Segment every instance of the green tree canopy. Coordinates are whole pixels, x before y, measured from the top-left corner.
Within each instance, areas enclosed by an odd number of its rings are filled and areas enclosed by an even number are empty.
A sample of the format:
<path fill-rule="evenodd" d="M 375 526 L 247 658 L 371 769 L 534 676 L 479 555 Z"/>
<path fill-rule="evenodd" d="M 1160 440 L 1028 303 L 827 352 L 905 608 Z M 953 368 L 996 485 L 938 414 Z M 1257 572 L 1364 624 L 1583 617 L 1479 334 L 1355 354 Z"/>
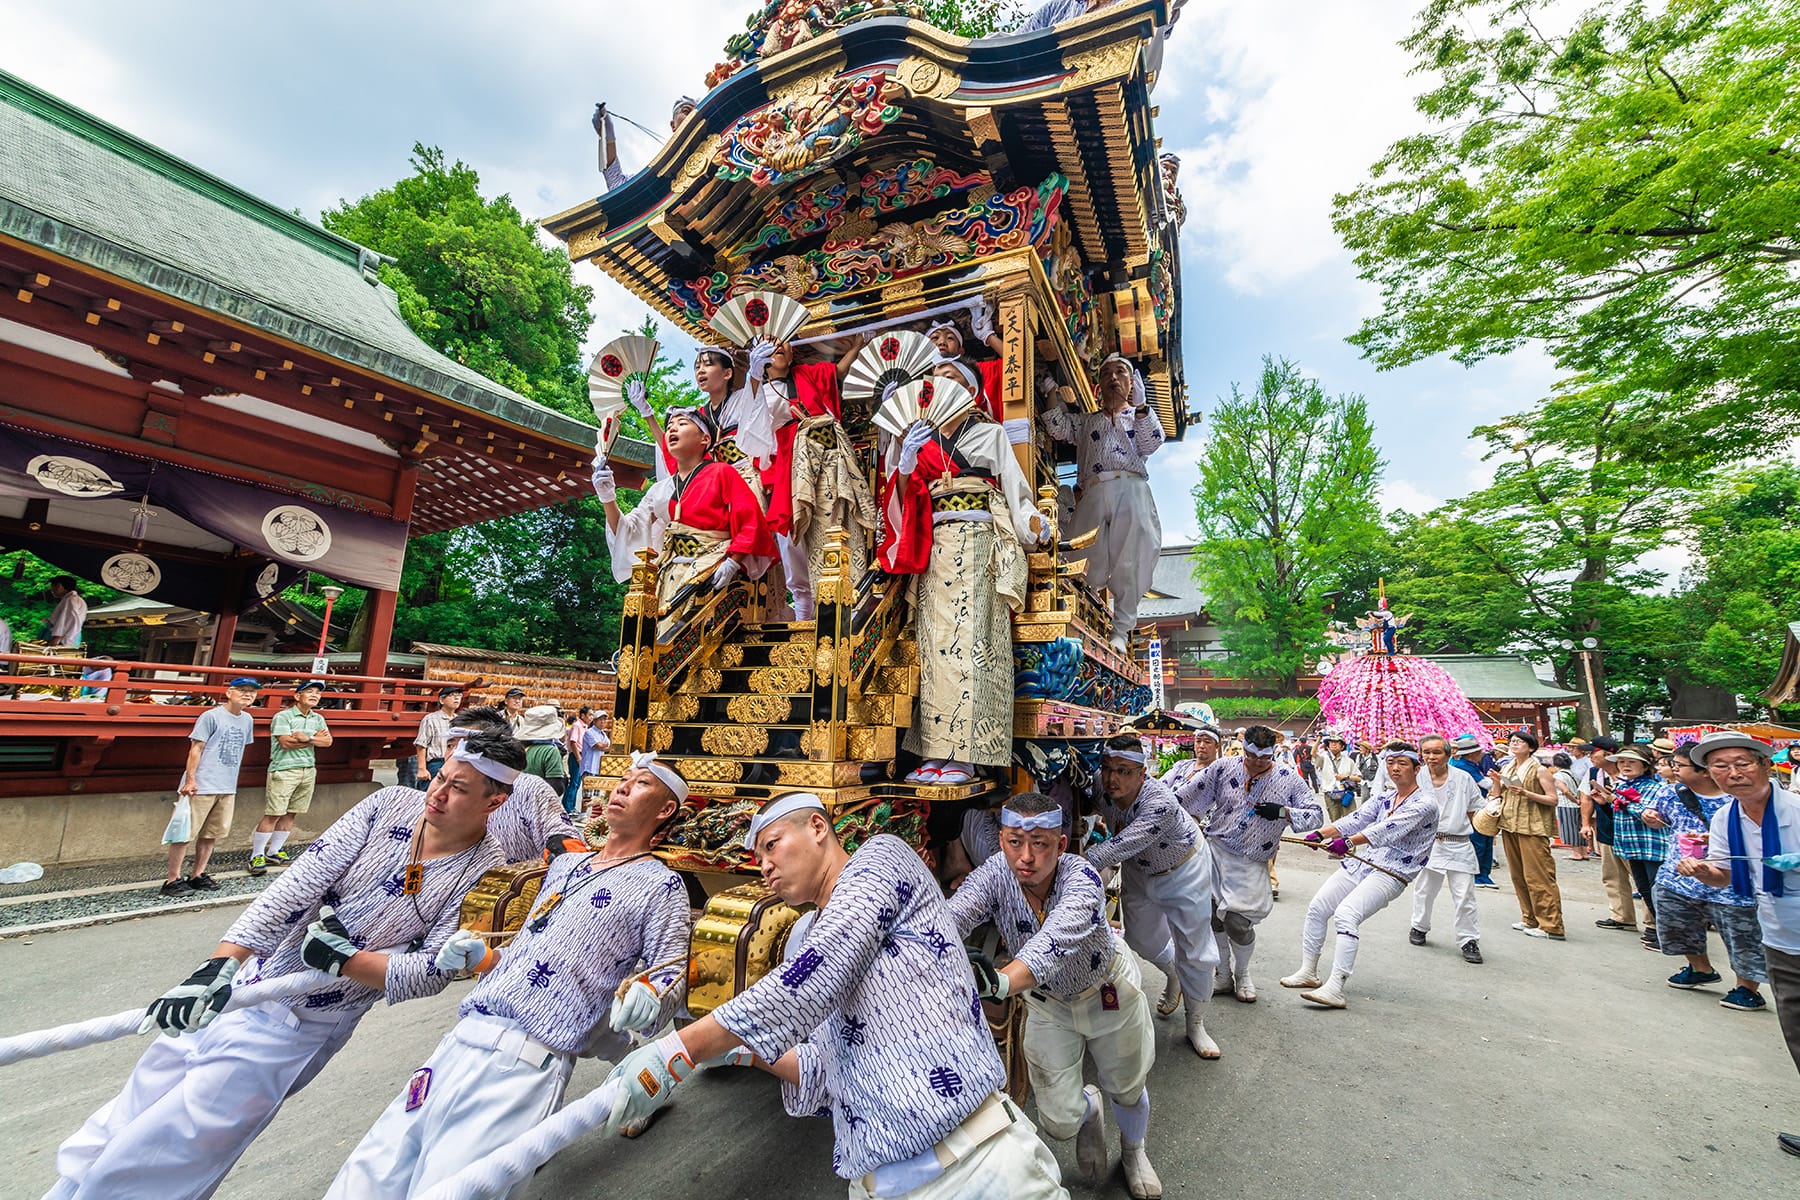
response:
<path fill-rule="evenodd" d="M 1277 677 L 1289 688 L 1303 668 L 1326 649 L 1326 593 L 1379 532 L 1374 497 L 1383 464 L 1375 450 L 1365 402 L 1359 395 L 1330 398 L 1292 362 L 1266 357 L 1255 392 L 1245 395 L 1236 384 L 1208 418 L 1214 433 L 1202 459 L 1199 483 L 1193 488 L 1200 539 L 1196 549 L 1196 571 L 1233 662 L 1248 674 Z"/>
<path fill-rule="evenodd" d="M 414 173 L 390 187 L 321 214 L 325 228 L 396 260 L 381 267 L 381 278 L 397 291 L 405 320 L 433 348 L 531 399 L 585 420 L 590 416 L 580 347 L 591 323 L 592 289 L 575 283 L 567 255 L 540 245 L 535 230 L 506 196 L 483 199 L 476 171 L 459 161 L 446 167 L 442 149 L 414 144 L 411 161 Z"/>
<path fill-rule="evenodd" d="M 1352 338 L 1379 366 L 1397 367 L 1444 351 L 1467 363 L 1529 343 L 1542 344 L 1562 368 L 1661 399 L 1694 433 L 1774 440 L 1800 424 L 1800 73 L 1792 65 L 1800 35 L 1800 8 L 1787 0 L 1610 0 L 1574 17 L 1548 0 L 1431 0 L 1405 44 L 1432 85 L 1417 101 L 1429 127 L 1392 145 L 1364 185 L 1337 199 L 1336 224 L 1365 278 L 1380 285 L 1384 307 Z"/>

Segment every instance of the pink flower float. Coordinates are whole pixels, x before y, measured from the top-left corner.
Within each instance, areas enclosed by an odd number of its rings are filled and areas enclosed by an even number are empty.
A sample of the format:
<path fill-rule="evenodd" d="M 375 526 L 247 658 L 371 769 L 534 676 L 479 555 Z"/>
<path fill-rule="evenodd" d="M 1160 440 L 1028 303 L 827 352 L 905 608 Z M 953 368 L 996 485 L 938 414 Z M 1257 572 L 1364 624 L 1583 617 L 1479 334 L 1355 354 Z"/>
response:
<path fill-rule="evenodd" d="M 1434 732 L 1450 738 L 1472 732 L 1490 752 L 1494 744 L 1481 716 L 1447 672 L 1429 660 L 1408 655 L 1360 654 L 1339 663 L 1322 679 L 1318 692 L 1322 726 L 1378 747 L 1391 740 L 1416 741 Z"/>

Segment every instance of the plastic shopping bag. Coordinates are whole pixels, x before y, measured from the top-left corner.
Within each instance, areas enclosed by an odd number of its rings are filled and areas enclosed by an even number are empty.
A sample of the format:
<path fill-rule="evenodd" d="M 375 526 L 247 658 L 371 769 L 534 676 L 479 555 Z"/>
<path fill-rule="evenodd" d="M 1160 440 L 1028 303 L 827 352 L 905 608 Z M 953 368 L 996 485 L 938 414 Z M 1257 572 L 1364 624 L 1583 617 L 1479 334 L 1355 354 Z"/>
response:
<path fill-rule="evenodd" d="M 192 808 L 188 797 L 184 795 L 179 797 L 175 803 L 170 821 L 163 836 L 163 845 L 185 843 L 191 840 L 192 824 Z"/>

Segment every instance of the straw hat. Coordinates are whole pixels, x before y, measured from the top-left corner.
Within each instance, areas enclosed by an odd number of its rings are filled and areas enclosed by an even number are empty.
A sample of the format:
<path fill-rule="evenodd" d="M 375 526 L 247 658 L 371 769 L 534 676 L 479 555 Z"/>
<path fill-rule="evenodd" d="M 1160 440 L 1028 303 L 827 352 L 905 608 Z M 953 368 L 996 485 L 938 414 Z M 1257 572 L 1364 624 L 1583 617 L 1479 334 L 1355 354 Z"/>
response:
<path fill-rule="evenodd" d="M 560 739 L 564 734 L 565 728 L 555 705 L 545 704 L 530 707 L 524 711 L 519 725 L 513 732 L 514 737 L 523 742 Z"/>
<path fill-rule="evenodd" d="M 1499 810 L 1497 806 L 1490 805 L 1475 811 L 1470 818 L 1475 830 L 1485 836 L 1490 837 L 1498 836 L 1500 829 Z"/>

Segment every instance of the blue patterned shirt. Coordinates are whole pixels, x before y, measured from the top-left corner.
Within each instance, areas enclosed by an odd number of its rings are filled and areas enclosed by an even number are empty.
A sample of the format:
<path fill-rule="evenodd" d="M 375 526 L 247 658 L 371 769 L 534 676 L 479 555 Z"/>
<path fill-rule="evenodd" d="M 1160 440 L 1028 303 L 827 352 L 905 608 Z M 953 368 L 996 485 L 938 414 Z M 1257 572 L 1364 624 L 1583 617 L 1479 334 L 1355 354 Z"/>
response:
<path fill-rule="evenodd" d="M 844 867 L 797 956 L 714 1011 L 716 1019 L 766 1062 L 794 1047 L 799 1065 L 799 1084 L 782 1084 L 784 1106 L 791 1115 L 832 1115 L 835 1134 L 833 1169 L 847 1180 L 927 1151 L 960 1124 L 1004 1082 L 1004 1071 L 984 1018 L 957 926 L 936 881 L 914 850 L 896 836 L 881 834 L 863 844 Z"/>
<path fill-rule="evenodd" d="M 1739 897 L 1728 887 L 1714 888 L 1695 878 L 1678 874 L 1675 868 L 1682 856 L 1677 839 L 1680 834 L 1700 835 L 1709 833 L 1713 816 L 1732 801 L 1729 795 L 1704 796 L 1690 792 L 1701 806 L 1702 816 L 1696 816 L 1683 804 L 1676 788 L 1669 787 L 1652 801 L 1655 809 L 1669 821 L 1667 853 L 1655 879 L 1656 884 L 1686 898 L 1702 902 L 1739 907 L 1755 907 L 1755 897 Z"/>
<path fill-rule="evenodd" d="M 1641 820 L 1642 813 L 1650 809 L 1660 810 L 1665 803 L 1679 804 L 1670 785 L 1651 773 L 1629 781 L 1615 780 L 1615 794 L 1626 803 L 1613 811 L 1614 818 L 1613 845 L 1615 853 L 1619 858 L 1658 861 L 1664 860 L 1670 840 L 1667 829 L 1652 828 Z M 1604 803 L 1604 797 L 1596 797 L 1596 803 Z M 1633 790 L 1636 794 L 1635 800 L 1628 795 Z"/>
<path fill-rule="evenodd" d="M 413 832 L 424 811 L 425 793 L 406 787 L 387 787 L 374 792 L 335 821 L 234 922 L 222 939 L 257 952 L 235 979 L 236 986 L 307 970 L 300 953 L 306 930 L 328 899 L 358 948 L 388 952 L 385 993 L 342 978 L 298 999 L 284 1002 L 297 1009 L 338 1013 L 366 1011 L 380 997 L 392 1003 L 438 994 L 451 979 L 434 965 L 437 952 L 459 926 L 462 897 L 486 871 L 507 861 L 490 836 L 460 854 L 425 861 L 422 890 L 412 897 L 404 893 L 404 872 L 410 860 Z"/>
<path fill-rule="evenodd" d="M 1342 866 L 1354 875 L 1362 877 L 1375 873 L 1370 864 L 1384 868 L 1410 880 L 1427 864 L 1435 844 L 1441 814 L 1438 803 L 1429 791 L 1419 788 L 1402 800 L 1396 792 L 1390 792 L 1334 823 L 1339 835 L 1346 838 L 1359 833 L 1368 839 L 1368 845 L 1354 850 L 1364 861 L 1345 859 Z"/>
<path fill-rule="evenodd" d="M 1128 863 L 1135 870 L 1150 874 L 1160 873 L 1183 863 L 1194 851 L 1200 837 L 1198 826 L 1165 783 L 1147 776 L 1135 800 L 1123 810 L 1102 797 L 1097 805 L 1111 836 L 1086 850 L 1086 858 L 1096 869 Z"/>
<path fill-rule="evenodd" d="M 1205 829 L 1209 842 L 1249 860 L 1267 862 L 1275 857 L 1281 835 L 1289 829 L 1300 833 L 1324 827 L 1324 810 L 1315 793 L 1292 767 L 1276 766 L 1255 779 L 1248 779 L 1243 756 L 1226 756 L 1187 778 L 1176 793 L 1184 808 L 1197 820 L 1209 818 Z M 1289 810 L 1286 819 L 1269 820 L 1256 815 L 1252 806 L 1264 802 L 1281 804 Z"/>
<path fill-rule="evenodd" d="M 582 832 L 572 816 L 564 810 L 560 792 L 536 775 L 520 774 L 508 798 L 489 818 L 489 832 L 509 862 L 542 860 L 549 838 L 554 834 L 582 839 Z"/>
<path fill-rule="evenodd" d="M 459 1007 L 460 1016 L 481 1015 L 509 1019 L 550 1048 L 573 1055 L 587 1049 L 614 1059 L 629 1043 L 606 1023 L 618 984 L 641 970 L 679 958 L 681 963 L 652 974 L 651 980 L 662 999 L 663 1022 L 678 1014 L 684 999 L 691 912 L 685 887 L 679 875 L 654 858 L 640 859 L 595 872 L 590 855 L 564 854 L 553 862 L 538 892 L 539 901 L 560 892 L 565 898 L 553 908 L 543 932 L 532 932 L 529 920 L 502 952 L 499 963 L 479 980 Z"/>
<path fill-rule="evenodd" d="M 1105 892 L 1099 873 L 1080 856 L 1065 853 L 1060 858 L 1041 922 L 1003 855 L 996 855 L 968 875 L 948 902 L 963 938 L 984 922 L 992 919 L 1009 953 L 1031 970 L 1039 989 L 1060 999 L 1075 996 L 1107 980 L 1118 945 L 1116 937 L 1104 916 Z"/>

